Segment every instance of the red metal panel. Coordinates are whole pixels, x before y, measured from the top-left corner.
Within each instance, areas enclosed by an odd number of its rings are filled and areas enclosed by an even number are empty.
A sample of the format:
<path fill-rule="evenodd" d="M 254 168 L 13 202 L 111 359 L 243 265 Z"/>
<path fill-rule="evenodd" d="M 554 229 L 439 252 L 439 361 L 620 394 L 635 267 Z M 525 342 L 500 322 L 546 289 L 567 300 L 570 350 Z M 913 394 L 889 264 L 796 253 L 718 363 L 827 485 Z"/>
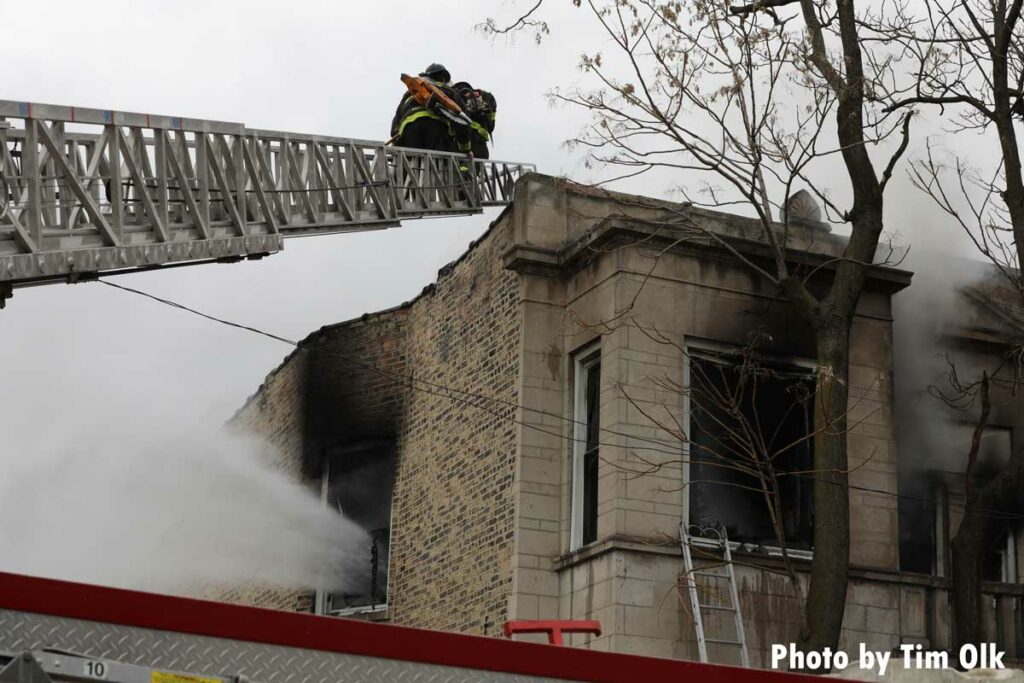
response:
<path fill-rule="evenodd" d="M 784 673 L 610 653 L 370 623 L 349 619 L 324 617 L 239 606 L 38 578 L 0 572 L 0 608 L 48 615 L 247 641 L 473 669 L 606 683 L 725 680 L 742 682 L 795 683 L 821 679 Z"/>
<path fill-rule="evenodd" d="M 503 629 L 506 638 L 518 633 L 546 633 L 548 637 L 548 644 L 563 645 L 563 633 L 587 633 L 600 636 L 601 630 L 599 622 L 590 620 L 516 620 L 506 622 Z"/>

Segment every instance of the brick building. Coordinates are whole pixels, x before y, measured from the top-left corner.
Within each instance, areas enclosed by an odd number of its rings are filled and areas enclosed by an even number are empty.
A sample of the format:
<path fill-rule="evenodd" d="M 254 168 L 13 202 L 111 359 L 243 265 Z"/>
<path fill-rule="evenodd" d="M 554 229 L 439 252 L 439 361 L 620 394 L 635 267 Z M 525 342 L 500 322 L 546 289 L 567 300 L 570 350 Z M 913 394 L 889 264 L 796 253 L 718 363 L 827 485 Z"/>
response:
<path fill-rule="evenodd" d="M 766 256 L 757 224 L 744 218 L 666 202 L 588 189 L 534 174 L 518 183 L 514 202 L 467 251 L 410 303 L 315 331 L 271 375 L 235 416 L 233 424 L 266 437 L 281 453 L 283 467 L 366 528 L 373 558 L 362 584 L 342 594 L 308 595 L 241 586 L 227 597 L 235 601 L 386 620 L 413 626 L 495 635 L 507 619 L 588 618 L 602 622 L 602 637 L 574 636 L 573 645 L 659 656 L 696 658 L 694 630 L 681 582 L 680 521 L 724 524 L 738 545 L 737 560 L 766 568 L 738 567 L 741 604 L 753 665 L 764 665 L 767 646 L 794 639 L 800 614 L 789 584 L 778 573 L 777 542 L 738 476 L 714 468 L 715 411 L 700 405 L 714 386 L 734 388 L 742 361 L 755 338 L 759 362 L 769 369 L 750 405 L 793 442 L 783 467 L 797 473 L 811 455 L 805 438 L 808 401 L 795 399 L 813 374 L 813 337 L 807 326 L 764 280 L 706 235 L 714 231 L 748 259 Z M 887 650 L 902 641 L 948 644 L 948 600 L 940 571 L 904 572 L 900 567 L 899 477 L 894 420 L 892 296 L 910 284 L 910 272 L 880 265 L 873 269 L 852 329 L 850 451 L 852 568 L 843 642 Z M 809 483 L 793 475 L 784 487 L 783 532 L 802 573 L 810 556 Z M 824 271 L 844 241 L 813 220 L 793 220 L 793 262 Z M 1018 593 L 1015 572 L 991 588 L 1008 599 Z M 709 617 L 705 625 L 709 636 L 728 633 L 729 624 Z M 712 661 L 736 661 L 725 646 L 711 652 Z M 697 377 L 715 377 L 701 390 Z"/>

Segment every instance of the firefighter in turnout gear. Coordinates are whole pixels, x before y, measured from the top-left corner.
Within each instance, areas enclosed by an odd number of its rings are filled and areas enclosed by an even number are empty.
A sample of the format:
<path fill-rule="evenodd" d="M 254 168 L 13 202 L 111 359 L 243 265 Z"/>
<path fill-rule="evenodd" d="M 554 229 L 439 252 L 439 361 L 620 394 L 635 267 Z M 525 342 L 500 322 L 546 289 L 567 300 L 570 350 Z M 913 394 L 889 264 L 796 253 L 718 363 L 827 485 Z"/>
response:
<path fill-rule="evenodd" d="M 430 102 L 419 103 L 412 92 L 407 92 L 403 97 L 397 109 L 391 125 L 391 140 L 398 146 L 448 152 L 469 153 L 471 149 L 470 136 L 472 132 L 469 125 L 449 116 L 438 110 L 437 105 Z M 464 108 L 462 100 L 450 85 L 451 75 L 443 65 L 434 63 L 427 67 L 419 76 L 427 79 L 458 106 Z"/>
<path fill-rule="evenodd" d="M 452 86 L 462 99 L 465 105 L 463 109 L 472 120 L 471 147 L 474 158 L 489 159 L 489 151 L 488 144 L 494 131 L 496 114 L 496 100 L 490 92 L 481 89 L 473 88 L 468 82 L 459 82 Z"/>

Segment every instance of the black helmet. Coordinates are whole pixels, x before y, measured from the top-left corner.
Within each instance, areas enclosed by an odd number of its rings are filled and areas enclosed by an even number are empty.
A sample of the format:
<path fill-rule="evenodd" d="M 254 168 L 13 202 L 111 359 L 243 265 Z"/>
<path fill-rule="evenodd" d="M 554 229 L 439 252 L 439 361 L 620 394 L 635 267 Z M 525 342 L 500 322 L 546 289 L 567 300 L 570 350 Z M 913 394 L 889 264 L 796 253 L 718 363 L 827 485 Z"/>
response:
<path fill-rule="evenodd" d="M 448 70 L 441 64 L 437 63 L 433 63 L 426 68 L 420 75 L 445 84 L 449 83 L 451 79 L 451 76 Z"/>

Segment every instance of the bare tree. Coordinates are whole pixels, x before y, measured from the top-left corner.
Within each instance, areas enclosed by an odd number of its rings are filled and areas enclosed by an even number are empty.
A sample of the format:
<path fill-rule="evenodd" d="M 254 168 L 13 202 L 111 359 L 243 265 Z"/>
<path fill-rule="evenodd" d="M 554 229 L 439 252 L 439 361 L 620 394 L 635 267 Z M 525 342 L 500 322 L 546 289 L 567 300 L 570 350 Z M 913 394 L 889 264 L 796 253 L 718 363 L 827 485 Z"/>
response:
<path fill-rule="evenodd" d="M 944 118 L 948 133 L 972 132 L 991 135 L 997 151 L 988 167 L 977 167 L 973 161 L 930 140 L 924 157 L 911 164 L 911 180 L 968 234 L 980 255 L 1001 275 L 1002 283 L 979 293 L 986 308 L 994 308 L 1007 326 L 1009 350 L 995 371 L 1007 373 L 1011 392 L 1019 385 L 1024 324 L 1024 284 L 1019 266 L 1024 262 L 1024 178 L 1017 135 L 1024 109 L 1024 29 L 1021 22 L 1022 0 L 925 0 L 913 14 L 905 5 L 891 4 L 887 17 L 875 17 L 876 30 L 901 49 L 904 62 L 915 78 L 913 88 L 888 102 L 888 112 L 927 107 L 954 114 Z M 982 555 L 988 539 L 1004 526 L 1000 515 L 1024 513 L 1024 451 L 1017 449 L 1003 470 L 983 483 L 976 474 L 978 445 L 987 427 L 992 404 L 990 393 L 995 374 L 987 371 L 978 379 L 963 382 L 953 374 L 948 392 L 939 395 L 948 402 L 978 404 L 980 411 L 967 459 L 965 478 L 966 504 L 964 519 L 951 543 L 954 612 L 957 644 L 985 642 L 981 605 Z"/>
<path fill-rule="evenodd" d="M 764 261 L 743 256 L 727 237 L 708 236 L 778 289 L 813 327 L 816 338 L 814 469 L 814 550 L 804 624 L 797 646 L 807 651 L 837 647 L 844 613 L 849 563 L 848 433 L 850 329 L 883 230 L 883 192 L 909 142 L 910 115 L 885 110 L 876 92 L 896 91 L 893 58 L 857 12 L 854 0 L 767 0 L 736 6 L 725 0 L 696 0 L 687 3 L 650 0 L 585 0 L 583 9 L 607 35 L 610 51 L 585 54 L 579 66 L 597 82 L 594 91 L 554 92 L 554 98 L 591 111 L 594 121 L 574 142 L 589 150 L 592 161 L 623 170 L 619 178 L 662 170 L 682 178 L 697 174 L 704 180 L 702 199 L 686 191 L 689 201 L 721 207 L 742 205 L 757 218 L 770 256 Z M 840 257 L 810 272 L 793 267 L 794 233 L 787 208 L 797 186 L 817 197 L 830 221 L 849 225 L 850 237 Z M 840 160 L 843 172 L 839 199 L 820 181 Z M 870 153 L 874 149 L 887 154 L 880 172 Z M 526 14 L 526 21 L 536 21 L 539 2 Z"/>
<path fill-rule="evenodd" d="M 690 552 L 705 564 L 694 568 L 697 574 L 681 573 L 678 588 L 683 609 L 692 609 L 687 597 L 691 583 L 700 591 L 702 604 L 721 602 L 722 585 L 713 580 L 699 581 L 700 571 L 726 562 L 714 549 L 724 526 L 731 542 L 738 542 L 742 553 L 732 556 L 736 565 L 785 577 L 802 618 L 806 618 L 807 585 L 802 567 L 806 557 L 794 552 L 811 550 L 808 536 L 814 525 L 810 492 L 818 476 L 811 459 L 817 433 L 814 424 L 814 374 L 771 358 L 772 338 L 761 329 L 751 330 L 747 344 L 727 350 L 696 352 L 627 311 L 620 316 L 592 323 L 573 316 L 577 324 L 606 334 L 622 325 L 632 326 L 653 342 L 671 347 L 689 367 L 689 380 L 685 383 L 661 375 L 646 378 L 653 386 L 673 396 L 684 397 L 689 421 L 681 420 L 672 406 L 638 399 L 626 385 L 616 386 L 633 409 L 683 448 L 667 448 L 658 440 L 630 450 L 627 460 L 601 459 L 603 464 L 623 472 L 630 480 L 660 473 L 668 466 L 685 466 L 690 473 L 681 484 L 689 491 Z M 859 419 L 846 415 L 850 430 L 876 413 L 854 398 L 849 407 L 850 413 L 860 413 Z M 696 538 L 711 528 L 714 540 L 709 546 Z M 657 262 L 666 252 L 653 249 L 649 255 Z M 625 248 L 643 248 L 632 242 Z"/>
<path fill-rule="evenodd" d="M 729 488 L 756 494 L 771 531 L 769 543 L 777 548 L 782 570 L 800 607 L 805 604 L 806 591 L 792 553 L 792 540 L 799 532 L 800 521 L 810 528 L 810 510 L 805 509 L 796 523 L 788 511 L 800 508 L 802 495 L 788 501 L 783 493 L 791 493 L 794 487 L 786 484 L 810 487 L 813 477 L 812 465 L 800 456 L 810 453 L 815 431 L 811 424 L 813 412 L 813 387 L 810 381 L 784 379 L 780 369 L 765 362 L 760 348 L 765 339 L 759 333 L 735 355 L 716 358 L 696 358 L 682 345 L 674 344 L 650 329 L 651 338 L 675 346 L 691 368 L 689 384 L 685 386 L 664 378 L 653 380 L 665 389 L 688 397 L 691 418 L 689 430 L 683 430 L 681 424 L 666 424 L 624 391 L 627 400 L 651 421 L 686 444 L 691 475 L 684 483 L 695 496 L 694 488 L 708 488 L 709 497 L 719 496 Z M 770 420 L 759 412 L 766 384 L 787 383 L 785 401 L 774 406 L 779 413 Z M 730 538 L 760 550 L 765 539 L 750 539 L 733 529 Z M 784 425 L 792 419 L 803 423 L 795 435 L 785 430 Z M 776 571 L 765 564 L 749 560 L 743 563 L 759 570 Z M 709 518 L 701 521 L 728 526 L 727 519 Z M 695 434 L 705 435 L 699 442 L 695 441 Z M 705 474 L 693 476 L 697 467 Z M 647 461 L 654 468 L 659 464 Z"/>

